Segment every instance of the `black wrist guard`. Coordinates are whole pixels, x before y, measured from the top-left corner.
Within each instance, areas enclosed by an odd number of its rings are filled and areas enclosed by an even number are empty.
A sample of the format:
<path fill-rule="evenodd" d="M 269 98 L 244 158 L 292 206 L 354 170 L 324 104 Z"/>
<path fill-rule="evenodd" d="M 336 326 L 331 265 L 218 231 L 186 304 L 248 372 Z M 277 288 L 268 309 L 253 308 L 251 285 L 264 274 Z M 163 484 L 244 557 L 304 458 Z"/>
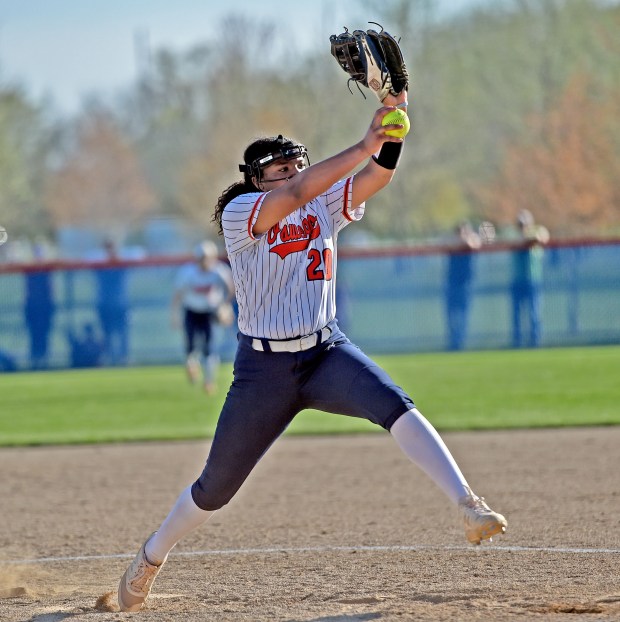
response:
<path fill-rule="evenodd" d="M 397 167 L 400 159 L 403 143 L 385 142 L 382 146 L 378 156 L 373 155 L 372 158 L 376 163 L 386 169 L 393 170 Z"/>

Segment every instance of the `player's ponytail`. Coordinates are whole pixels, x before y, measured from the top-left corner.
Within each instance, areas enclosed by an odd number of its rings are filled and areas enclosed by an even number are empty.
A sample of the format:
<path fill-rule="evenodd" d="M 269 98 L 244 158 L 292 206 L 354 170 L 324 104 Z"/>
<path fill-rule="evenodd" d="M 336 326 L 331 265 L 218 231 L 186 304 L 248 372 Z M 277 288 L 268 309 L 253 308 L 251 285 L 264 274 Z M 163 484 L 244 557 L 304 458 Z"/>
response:
<path fill-rule="evenodd" d="M 240 182 L 235 182 L 224 190 L 218 199 L 216 205 L 212 220 L 217 226 L 219 235 L 223 235 L 222 220 L 223 211 L 227 204 L 235 198 L 243 194 L 259 192 L 259 190 L 252 182 L 248 175 L 244 175 L 244 181 Z"/>

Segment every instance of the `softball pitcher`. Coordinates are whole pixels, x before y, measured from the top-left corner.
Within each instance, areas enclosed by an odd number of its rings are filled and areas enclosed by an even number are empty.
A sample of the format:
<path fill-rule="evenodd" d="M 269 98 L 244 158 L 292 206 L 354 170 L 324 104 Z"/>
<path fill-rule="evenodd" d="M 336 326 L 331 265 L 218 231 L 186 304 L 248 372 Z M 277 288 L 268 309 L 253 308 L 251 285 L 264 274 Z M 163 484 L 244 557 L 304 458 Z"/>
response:
<path fill-rule="evenodd" d="M 405 454 L 426 473 L 461 511 L 467 539 L 474 544 L 505 531 L 507 521 L 473 493 L 450 453 L 432 425 L 419 412 L 410 396 L 338 329 L 335 302 L 338 234 L 344 227 L 363 218 L 365 202 L 392 180 L 403 146 L 403 139 L 387 135 L 386 131 L 402 129 L 402 125 L 382 125 L 382 118 L 397 107 L 407 107 L 406 91 L 396 96 L 388 95 L 374 115 L 364 138 L 338 154 L 310 167 L 305 146 L 282 136 L 258 139 L 247 147 L 240 170 L 244 178 L 223 191 L 213 217 L 223 234 L 233 274 L 239 309 L 239 331 L 233 381 L 221 412 L 205 468 L 196 481 L 182 492 L 163 524 L 148 538 L 121 579 L 118 594 L 121 611 L 138 611 L 144 604 L 155 578 L 171 550 L 181 538 L 207 521 L 213 513 L 230 501 L 265 452 L 301 410 L 308 408 L 367 419 L 388 430 Z M 352 171 L 366 161 L 365 166 L 353 176 Z"/>

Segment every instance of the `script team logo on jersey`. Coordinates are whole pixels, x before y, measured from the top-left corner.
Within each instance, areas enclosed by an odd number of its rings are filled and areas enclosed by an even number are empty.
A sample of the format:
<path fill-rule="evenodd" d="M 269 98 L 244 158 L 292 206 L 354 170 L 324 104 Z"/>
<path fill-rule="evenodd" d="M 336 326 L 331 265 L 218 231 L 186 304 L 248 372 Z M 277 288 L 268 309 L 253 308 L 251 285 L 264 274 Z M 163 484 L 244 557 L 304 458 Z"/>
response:
<path fill-rule="evenodd" d="M 302 219 L 302 225 L 292 224 L 287 224 L 282 227 L 278 223 L 269 230 L 267 240 L 270 246 L 273 245 L 270 249 L 269 253 L 276 253 L 279 257 L 283 259 L 290 254 L 303 251 L 307 249 L 311 240 L 316 239 L 320 234 L 320 226 L 316 217 L 317 216 L 309 215 Z M 275 244 L 278 240 L 281 243 Z"/>

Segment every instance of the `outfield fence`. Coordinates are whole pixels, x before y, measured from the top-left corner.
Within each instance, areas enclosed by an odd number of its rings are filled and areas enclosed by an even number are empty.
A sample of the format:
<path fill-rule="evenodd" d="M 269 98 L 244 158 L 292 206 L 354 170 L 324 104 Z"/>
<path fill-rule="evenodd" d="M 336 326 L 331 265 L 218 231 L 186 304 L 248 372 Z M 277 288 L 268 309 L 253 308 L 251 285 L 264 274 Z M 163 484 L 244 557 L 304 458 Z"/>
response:
<path fill-rule="evenodd" d="M 549 243 L 545 248 L 530 248 L 518 243 L 492 244 L 471 253 L 455 246 L 409 247 L 374 249 L 340 249 L 338 261 L 338 316 L 347 335 L 370 354 L 399 353 L 464 349 L 468 350 L 620 344 L 620 240 L 576 240 Z M 126 335 L 121 335 L 116 357 L 104 352 L 97 364 L 173 364 L 183 361 L 183 335 L 170 324 L 170 304 L 176 272 L 190 257 L 165 257 L 136 261 L 100 262 L 56 262 L 0 265 L 0 370 L 9 371 L 87 366 L 88 358 L 79 359 L 79 346 L 96 348 L 101 342 L 107 304 L 125 309 Z M 217 346 L 224 360 L 232 359 L 236 343 L 236 328 L 217 327 Z"/>

